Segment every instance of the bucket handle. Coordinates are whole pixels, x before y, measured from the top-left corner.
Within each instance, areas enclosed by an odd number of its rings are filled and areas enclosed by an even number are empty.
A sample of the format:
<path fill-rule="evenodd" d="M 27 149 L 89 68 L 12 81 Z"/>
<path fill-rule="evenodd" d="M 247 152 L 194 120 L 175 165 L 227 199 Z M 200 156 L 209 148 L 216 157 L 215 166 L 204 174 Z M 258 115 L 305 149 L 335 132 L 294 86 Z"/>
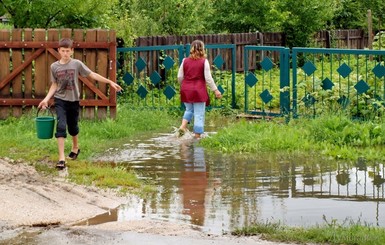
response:
<path fill-rule="evenodd" d="M 48 109 L 52 116 L 53 118 L 54 116 L 54 115 L 51 109 L 51 107 L 48 107 L 45 109 L 44 110 Z M 37 116 L 38 118 L 39 113 L 42 109 L 43 108 L 39 108 L 37 112 L 36 118 Z"/>

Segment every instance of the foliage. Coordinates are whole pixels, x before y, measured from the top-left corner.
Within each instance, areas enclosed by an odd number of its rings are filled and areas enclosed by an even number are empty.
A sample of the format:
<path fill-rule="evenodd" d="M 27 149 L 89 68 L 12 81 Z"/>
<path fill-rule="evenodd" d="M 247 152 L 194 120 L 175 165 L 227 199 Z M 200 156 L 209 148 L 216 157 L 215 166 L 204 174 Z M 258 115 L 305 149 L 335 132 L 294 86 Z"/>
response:
<path fill-rule="evenodd" d="M 262 121 L 247 121 L 243 120 L 235 124 L 221 129 L 218 133 L 209 138 L 205 138 L 201 142 L 203 145 L 223 152 L 260 153 L 274 152 L 289 156 L 294 155 L 304 155 L 319 154 L 337 159 L 345 159 L 352 160 L 362 157 L 368 160 L 385 160 L 385 151 L 381 150 L 381 146 L 385 140 L 385 127 L 382 123 L 378 123 L 367 121 L 352 121 L 349 117 L 342 115 L 324 115 L 314 119 L 308 119 L 292 120 L 287 124 L 278 121 L 274 122 Z"/>
<path fill-rule="evenodd" d="M 380 0 L 361 1 L 349 0 L 302 1 L 290 0 L 247 0 L 243 1 L 227 0 L 215 0 L 211 1 L 199 0 L 166 0 L 162 1 L 148 0 L 114 0 L 110 1 L 96 0 L 35 0 L 0 0 L 0 15 L 6 15 L 14 26 L 18 28 L 102 28 L 113 29 L 117 31 L 117 36 L 123 38 L 127 46 L 133 45 L 132 40 L 140 36 L 173 35 L 186 35 L 207 33 L 265 32 L 272 31 L 286 33 L 287 46 L 309 46 L 311 37 L 315 32 L 323 29 L 344 28 L 367 28 L 367 11 L 371 8 L 373 19 L 373 25 L 376 30 L 384 29 L 385 2 Z"/>
<path fill-rule="evenodd" d="M 0 29 L 10 30 L 14 27 L 10 26 L 12 25 L 0 23 Z"/>
<path fill-rule="evenodd" d="M 150 0 L 120 0 L 117 7 L 114 8 L 115 19 L 115 23 L 109 23 L 118 31 L 118 35 L 125 37 L 127 33 L 133 38 L 140 36 L 163 35 L 180 35 L 202 33 L 206 31 L 206 21 L 211 15 L 211 2 L 203 0 L 188 0 L 184 1 L 174 0 L 166 0 L 162 1 Z M 122 32 L 127 32 L 126 34 Z"/>
<path fill-rule="evenodd" d="M 242 32 L 253 32 L 258 31 L 262 32 L 269 31 L 279 31 L 280 21 L 282 21 L 282 15 L 278 13 L 276 7 L 277 1 L 263 0 L 250 0 L 238 1 L 230 0 L 226 1 L 220 0 L 215 0 L 213 4 L 214 11 L 214 15 L 212 19 L 212 30 L 215 32 L 227 32 L 231 33 Z"/>
<path fill-rule="evenodd" d="M 370 9 L 372 13 L 373 23 L 373 27 L 378 30 L 382 29 L 384 24 L 385 16 L 385 2 L 381 0 L 355 1 L 357 0 L 340 0 L 338 6 L 337 10 L 333 18 L 333 24 L 335 28 L 344 29 L 367 29 L 367 13 Z"/>
<path fill-rule="evenodd" d="M 15 28 L 57 28 L 61 27 L 72 28 L 85 28 L 102 27 L 106 17 L 108 17 L 108 11 L 115 2 L 115 0 L 111 1 L 97 0 L 85 0 L 81 1 L 75 0 L 39 0 L 35 1 L 25 0 L 20 0 L 16 1 L 12 0 L 2 0 L 0 3 L 0 12 L 6 13 L 10 18 L 10 23 L 14 25 Z"/>
<path fill-rule="evenodd" d="M 384 50 L 385 48 L 385 31 L 379 31 L 374 37 L 372 47 L 373 45 L 373 49 L 378 50 Z"/>
<path fill-rule="evenodd" d="M 288 0 L 281 3 L 280 7 L 282 12 L 286 17 L 283 23 L 282 31 L 286 34 L 286 46 L 291 47 L 305 47 L 309 46 L 312 36 L 318 31 L 322 29 L 326 26 L 326 23 L 332 19 L 336 7 L 334 0 L 317 1 L 307 0 L 300 1 L 294 0 Z"/>
<path fill-rule="evenodd" d="M 384 228 L 375 227 L 364 224 L 360 222 L 352 222 L 352 221 L 340 224 L 334 221 L 333 222 L 308 228 L 296 227 L 290 227 L 277 223 L 270 222 L 262 223 L 258 223 L 252 226 L 237 229 L 231 234 L 236 235 L 245 235 L 243 236 L 259 235 L 268 240 L 287 242 L 325 244 L 340 244 L 353 245 L 357 244 L 368 245 L 381 245 L 385 239 L 385 232 Z"/>
<path fill-rule="evenodd" d="M 339 5 L 333 18 L 333 23 L 336 29 L 348 29 L 363 28 L 365 25 L 366 21 L 363 20 L 366 18 L 367 12 L 364 8 L 363 10 L 362 2 L 360 1 L 342 0 Z"/>

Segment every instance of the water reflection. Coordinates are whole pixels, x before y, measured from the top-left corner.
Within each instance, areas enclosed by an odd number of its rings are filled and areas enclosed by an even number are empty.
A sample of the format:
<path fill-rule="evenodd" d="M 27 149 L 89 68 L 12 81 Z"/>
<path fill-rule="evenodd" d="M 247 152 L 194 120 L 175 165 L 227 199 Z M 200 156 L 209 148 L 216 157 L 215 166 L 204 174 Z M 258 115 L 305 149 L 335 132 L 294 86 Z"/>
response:
<path fill-rule="evenodd" d="M 182 196 L 183 202 L 183 213 L 191 216 L 191 223 L 195 225 L 203 226 L 205 218 L 205 199 L 206 191 L 208 184 L 208 176 L 204 154 L 204 148 L 196 145 L 195 148 L 191 142 L 186 141 L 181 143 L 180 150 L 181 148 L 181 157 L 183 161 L 183 166 L 181 170 L 180 181 L 180 192 Z"/>
<path fill-rule="evenodd" d="M 120 208 L 118 214 L 119 220 L 151 218 L 198 225 L 202 230 L 218 234 L 258 222 L 277 221 L 288 225 L 305 226 L 325 223 L 324 216 L 329 221 L 334 219 L 340 222 L 353 220 L 385 227 L 385 195 L 384 191 L 385 179 L 385 169 L 383 163 L 367 164 L 363 158 L 354 163 L 330 161 L 315 158 L 309 159 L 281 159 L 275 156 L 262 157 L 258 154 L 252 155 L 226 155 L 205 150 L 195 142 L 179 141 L 169 135 L 162 135 L 156 138 L 130 142 L 123 148 L 99 159 L 119 163 L 134 169 L 145 179 L 150 179 L 156 183 L 158 191 L 145 198 L 133 198 L 129 204 Z"/>

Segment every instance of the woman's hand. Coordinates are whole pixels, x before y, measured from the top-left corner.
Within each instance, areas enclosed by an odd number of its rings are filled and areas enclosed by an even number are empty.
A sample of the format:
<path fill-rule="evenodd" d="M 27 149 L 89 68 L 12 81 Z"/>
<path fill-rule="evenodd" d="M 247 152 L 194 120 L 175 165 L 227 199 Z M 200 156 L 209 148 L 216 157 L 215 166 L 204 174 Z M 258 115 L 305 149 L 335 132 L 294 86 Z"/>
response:
<path fill-rule="evenodd" d="M 216 98 L 218 98 L 218 99 L 222 97 L 222 94 L 221 93 L 218 89 L 214 91 Z"/>

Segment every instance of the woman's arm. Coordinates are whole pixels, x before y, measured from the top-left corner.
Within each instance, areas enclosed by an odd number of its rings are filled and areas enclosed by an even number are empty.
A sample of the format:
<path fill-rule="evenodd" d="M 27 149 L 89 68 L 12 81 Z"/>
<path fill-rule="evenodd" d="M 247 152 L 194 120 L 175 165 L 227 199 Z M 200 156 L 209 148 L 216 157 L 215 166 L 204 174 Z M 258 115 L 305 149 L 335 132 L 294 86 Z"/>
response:
<path fill-rule="evenodd" d="M 209 87 L 211 91 L 213 91 L 217 90 L 217 87 L 211 74 L 209 63 L 207 59 L 206 58 L 204 65 L 204 74 L 206 82 Z"/>
<path fill-rule="evenodd" d="M 179 83 L 183 83 L 182 82 L 184 78 L 184 71 L 183 69 L 184 59 L 183 59 L 178 71 L 177 80 L 178 78 Z"/>
<path fill-rule="evenodd" d="M 208 60 L 206 58 L 204 66 L 204 74 L 206 82 L 209 87 L 215 94 L 216 98 L 221 98 L 222 96 L 221 92 L 218 89 L 215 83 L 213 78 L 212 77 Z"/>

